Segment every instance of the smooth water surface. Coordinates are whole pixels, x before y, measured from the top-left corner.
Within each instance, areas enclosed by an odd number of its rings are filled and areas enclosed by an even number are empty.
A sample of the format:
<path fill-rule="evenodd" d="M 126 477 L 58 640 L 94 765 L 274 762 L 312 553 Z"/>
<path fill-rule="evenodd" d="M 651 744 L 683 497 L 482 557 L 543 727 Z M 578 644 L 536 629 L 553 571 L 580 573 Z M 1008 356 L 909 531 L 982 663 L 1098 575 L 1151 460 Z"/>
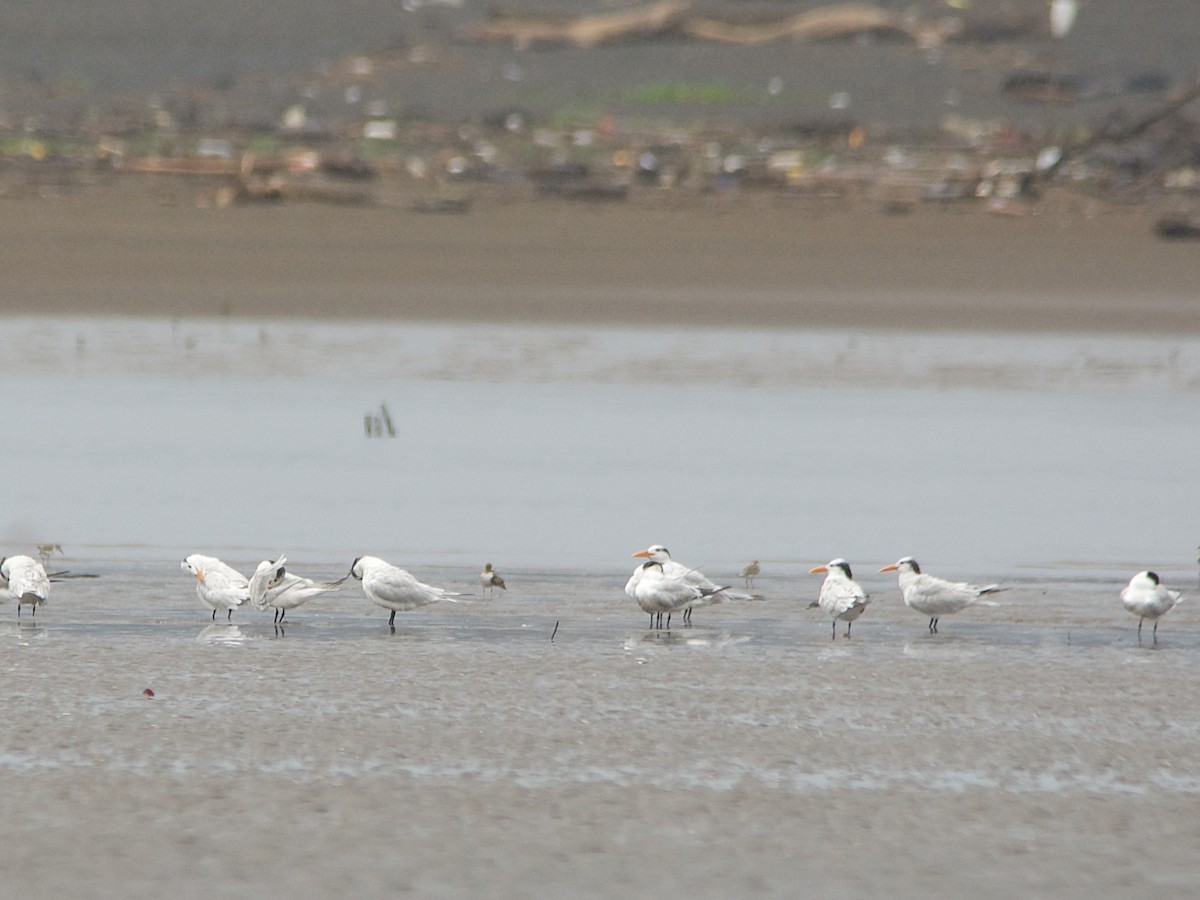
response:
<path fill-rule="evenodd" d="M 0 465 L 5 481 L 0 538 L 12 551 L 37 541 L 59 541 L 78 557 L 140 556 L 167 559 L 201 551 L 253 558 L 277 552 L 328 559 L 375 553 L 405 565 L 501 563 L 554 569 L 627 567 L 630 552 L 659 541 L 692 566 L 730 568 L 754 558 L 810 564 L 841 556 L 867 564 L 913 553 L 929 566 L 974 577 L 1014 566 L 1083 562 L 1123 567 L 1180 566 L 1190 580 L 1200 482 L 1193 449 L 1200 404 L 1200 343 L 1101 338 L 488 327 L 191 322 L 16 320 L 6 323 L 10 349 L 1 366 L 8 408 Z M 363 418 L 384 403 L 398 429 L 395 437 L 367 437 Z"/>

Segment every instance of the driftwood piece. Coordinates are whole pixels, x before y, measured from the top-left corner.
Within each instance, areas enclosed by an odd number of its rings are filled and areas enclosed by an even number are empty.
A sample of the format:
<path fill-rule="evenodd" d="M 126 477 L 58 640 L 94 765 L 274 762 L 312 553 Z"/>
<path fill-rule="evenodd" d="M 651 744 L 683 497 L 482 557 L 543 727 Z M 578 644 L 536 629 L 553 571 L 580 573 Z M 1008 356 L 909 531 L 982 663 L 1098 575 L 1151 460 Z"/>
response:
<path fill-rule="evenodd" d="M 711 18 L 689 18 L 681 24 L 680 30 L 693 38 L 752 46 L 787 38 L 803 41 L 824 41 L 843 40 L 866 34 L 880 34 L 907 40 L 917 40 L 917 35 L 912 27 L 900 16 L 878 7 L 864 4 L 848 3 L 817 8 L 775 21 L 752 24 L 742 24 Z"/>
<path fill-rule="evenodd" d="M 497 14 L 486 20 L 466 27 L 459 34 L 467 40 L 510 42 L 520 50 L 539 44 L 562 44 L 587 47 L 623 39 L 648 36 L 675 29 L 690 7 L 690 0 L 661 0 L 649 5 L 621 11 L 567 18 L 531 15 Z"/>

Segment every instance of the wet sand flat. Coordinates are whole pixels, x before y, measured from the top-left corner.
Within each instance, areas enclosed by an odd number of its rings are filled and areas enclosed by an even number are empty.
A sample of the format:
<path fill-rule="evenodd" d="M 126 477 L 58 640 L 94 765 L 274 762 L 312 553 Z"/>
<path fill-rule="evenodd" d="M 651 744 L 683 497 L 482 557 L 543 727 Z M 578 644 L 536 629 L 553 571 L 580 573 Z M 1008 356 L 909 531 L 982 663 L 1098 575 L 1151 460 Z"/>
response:
<path fill-rule="evenodd" d="M 0 223 L 0 303 L 5 313 L 178 316 L 310 317 L 627 324 L 668 322 L 687 325 L 811 328 L 828 327 L 1000 330 L 1051 330 L 1196 334 L 1194 290 L 1195 246 L 1155 241 L 1147 211 L 1113 208 L 1089 217 L 1083 199 L 1047 205 L 1041 215 L 1006 217 L 924 208 L 909 216 L 884 216 L 876 210 L 783 200 L 708 198 L 671 208 L 631 204 L 603 207 L 529 200 L 481 205 L 467 215 L 431 216 L 396 208 L 351 209 L 305 205 L 211 209 L 159 204 L 143 189 L 99 188 L 39 201 L 9 200 Z"/>
<path fill-rule="evenodd" d="M 698 610 L 695 628 L 656 632 L 622 592 L 623 573 L 510 571 L 508 594 L 399 615 L 395 634 L 356 586 L 292 612 L 282 633 L 262 614 L 238 609 L 233 626 L 211 624 L 173 563 L 81 564 L 103 578 L 58 585 L 51 606 L 0 626 L 7 672 L 6 743 L 0 763 L 7 884 L 24 896 L 160 897 L 164 883 L 179 897 L 232 897 L 265 892 L 320 896 L 360 892 L 458 897 L 732 895 L 849 897 L 938 895 L 1116 897 L 1153 889 L 1163 896 L 1188 896 L 1197 884 L 1198 715 L 1187 686 L 1200 646 L 1200 626 L 1187 603 L 1163 620 L 1158 649 L 1136 643 L 1135 620 L 1118 607 L 1114 574 L 1048 570 L 1011 573 L 997 604 L 943 619 L 940 636 L 927 635 L 923 618 L 904 608 L 887 576 L 863 577 L 876 599 L 849 639 L 831 640 L 828 620 L 805 606 L 818 581 L 783 563 L 757 585 L 766 600 Z M 433 582 L 470 591 L 467 575 L 448 570 L 423 572 Z"/>

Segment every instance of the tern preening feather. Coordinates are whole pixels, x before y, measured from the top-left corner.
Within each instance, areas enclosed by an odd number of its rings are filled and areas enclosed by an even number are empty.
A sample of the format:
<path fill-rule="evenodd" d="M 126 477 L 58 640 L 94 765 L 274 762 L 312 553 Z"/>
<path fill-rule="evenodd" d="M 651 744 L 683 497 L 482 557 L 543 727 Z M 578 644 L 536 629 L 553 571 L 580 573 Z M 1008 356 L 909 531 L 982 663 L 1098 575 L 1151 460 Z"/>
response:
<path fill-rule="evenodd" d="M 275 623 L 282 622 L 287 612 L 320 595 L 337 590 L 348 576 L 332 582 L 318 582 L 310 578 L 299 576 L 286 570 L 287 557 L 282 554 L 277 560 L 262 560 L 249 581 L 249 597 L 256 609 L 275 608 Z"/>
<path fill-rule="evenodd" d="M 197 580 L 196 592 L 201 601 L 212 610 L 212 618 L 215 622 L 217 610 L 227 610 L 227 620 L 231 621 L 232 611 L 250 598 L 249 591 L 249 580 L 243 575 L 217 558 L 198 554 L 191 554 L 181 562 L 181 568 L 195 576 Z"/>
<path fill-rule="evenodd" d="M 395 612 L 408 611 L 442 600 L 451 600 L 459 594 L 420 582 L 405 570 L 372 556 L 363 556 L 355 559 L 349 574 L 362 582 L 364 592 L 373 602 L 391 611 L 388 625 L 394 628 Z"/>
<path fill-rule="evenodd" d="M 1154 643 L 1157 644 L 1157 633 L 1158 619 L 1177 605 L 1182 600 L 1182 595 L 1179 591 L 1169 590 L 1162 584 L 1158 575 L 1152 571 L 1142 571 L 1133 576 L 1120 595 L 1124 608 L 1139 618 L 1137 635 L 1140 643 L 1143 620 L 1150 619 L 1154 622 L 1153 635 Z"/>

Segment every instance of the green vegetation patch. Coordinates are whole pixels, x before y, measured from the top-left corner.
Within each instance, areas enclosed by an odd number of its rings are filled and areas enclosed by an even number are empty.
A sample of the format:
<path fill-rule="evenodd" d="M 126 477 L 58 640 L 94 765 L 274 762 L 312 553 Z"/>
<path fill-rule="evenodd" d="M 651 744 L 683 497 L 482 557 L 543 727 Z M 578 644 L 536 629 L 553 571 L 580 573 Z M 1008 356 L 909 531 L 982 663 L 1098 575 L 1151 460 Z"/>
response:
<path fill-rule="evenodd" d="M 626 91 L 624 99 L 631 103 L 664 105 L 669 104 L 703 104 L 707 105 L 728 104 L 743 102 L 747 99 L 743 90 L 728 84 L 716 83 L 666 82 L 632 86 Z"/>

